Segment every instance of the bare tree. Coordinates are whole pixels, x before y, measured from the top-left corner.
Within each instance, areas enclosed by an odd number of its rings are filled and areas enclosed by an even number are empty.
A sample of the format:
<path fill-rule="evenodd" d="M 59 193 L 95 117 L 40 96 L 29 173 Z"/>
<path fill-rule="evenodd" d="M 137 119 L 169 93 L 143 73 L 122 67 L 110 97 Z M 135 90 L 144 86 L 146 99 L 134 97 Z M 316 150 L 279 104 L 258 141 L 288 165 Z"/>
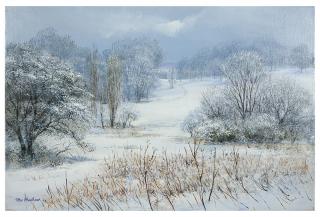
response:
<path fill-rule="evenodd" d="M 112 55 L 108 58 L 107 63 L 107 70 L 108 68 L 107 75 L 107 93 L 109 112 L 110 125 L 113 129 L 115 123 L 116 113 L 121 101 L 121 89 L 122 75 L 122 71 L 121 67 L 120 60 L 117 56 L 113 55 Z"/>
<path fill-rule="evenodd" d="M 175 68 L 173 67 L 169 69 L 169 75 L 168 82 L 169 80 L 170 89 L 173 89 L 174 88 L 175 80 Z"/>
<path fill-rule="evenodd" d="M 292 64 L 300 69 L 300 72 L 303 72 L 304 69 L 311 66 L 312 62 L 312 57 L 308 49 L 307 45 L 303 44 L 301 44 L 293 49 L 291 52 L 291 54 L 290 59 Z"/>
<path fill-rule="evenodd" d="M 233 116 L 234 110 L 229 104 L 227 99 L 226 98 L 223 93 L 224 89 L 222 88 L 207 88 L 202 94 L 202 96 L 200 104 L 200 110 L 208 119 L 213 120 L 217 118 L 227 118 L 227 117 L 231 118 Z"/>
<path fill-rule="evenodd" d="M 105 128 L 104 117 L 104 112 L 103 101 L 103 97 L 101 94 L 100 98 L 99 107 L 100 117 L 101 127 L 104 128 Z"/>
<path fill-rule="evenodd" d="M 257 53 L 249 51 L 241 51 L 236 53 L 229 57 L 221 67 L 221 69 L 228 82 L 227 87 L 225 93 L 228 100 L 232 103 L 242 119 L 245 119 L 253 113 L 256 108 L 259 101 L 261 85 L 265 78 L 265 74 L 263 70 L 262 61 L 260 57 Z"/>
<path fill-rule="evenodd" d="M 256 46 L 257 48 L 260 52 L 263 57 L 265 65 L 268 66 L 269 70 L 272 71 L 276 70 L 277 67 L 280 66 L 284 64 L 285 54 L 287 50 L 285 49 L 287 48 L 272 40 L 263 40 L 263 41 L 257 44 Z"/>

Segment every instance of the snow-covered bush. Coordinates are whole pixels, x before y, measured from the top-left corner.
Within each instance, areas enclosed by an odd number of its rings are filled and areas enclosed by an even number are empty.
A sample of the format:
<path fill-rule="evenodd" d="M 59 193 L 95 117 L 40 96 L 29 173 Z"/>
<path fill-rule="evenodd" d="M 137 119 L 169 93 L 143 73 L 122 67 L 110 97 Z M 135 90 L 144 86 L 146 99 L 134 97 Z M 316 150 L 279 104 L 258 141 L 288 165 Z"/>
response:
<path fill-rule="evenodd" d="M 313 102 L 312 104 L 313 99 L 308 92 L 294 81 L 286 77 L 277 79 L 272 79 L 268 85 L 264 89 L 264 93 L 261 108 L 262 112 L 269 115 L 274 119 L 279 130 L 285 134 L 284 139 L 291 141 L 292 143 L 298 139 L 304 137 L 308 137 L 308 132 L 312 132 L 314 127 L 313 124 L 314 117 Z"/>
<path fill-rule="evenodd" d="M 225 119 L 221 119 L 217 118 L 213 120 L 210 119 L 199 110 L 195 110 L 188 115 L 182 124 L 182 128 L 184 131 L 189 133 L 191 138 L 193 138 L 195 142 L 199 140 L 211 142 L 225 142 L 236 141 L 238 137 L 239 131 L 237 128 L 237 126 L 230 121 Z"/>
<path fill-rule="evenodd" d="M 125 104 L 121 106 L 118 112 L 118 116 L 117 121 L 121 128 L 131 127 L 132 122 L 136 120 L 138 118 L 138 114 L 133 107 L 127 104 Z"/>
<path fill-rule="evenodd" d="M 242 132 L 245 141 L 255 142 L 259 143 L 268 142 L 277 142 L 281 141 L 284 137 L 283 133 L 278 126 L 276 120 L 272 117 L 266 114 L 261 114 L 259 115 L 255 115 L 247 119 L 243 122 L 242 128 Z"/>
<path fill-rule="evenodd" d="M 201 138 L 206 141 L 211 142 L 220 142 L 218 143 L 237 141 L 239 137 L 239 131 L 236 126 L 230 122 L 226 120 L 218 119 L 214 119 L 216 120 L 206 120 L 199 125 L 197 127 L 195 131 L 196 131 L 200 138 Z"/>
<path fill-rule="evenodd" d="M 205 120 L 205 117 L 202 115 L 200 111 L 196 109 L 196 110 L 193 111 L 189 113 L 187 117 L 186 117 L 182 123 L 181 128 L 186 132 L 190 134 L 190 137 L 196 137 L 198 133 L 197 127 L 199 127 L 201 123 Z"/>

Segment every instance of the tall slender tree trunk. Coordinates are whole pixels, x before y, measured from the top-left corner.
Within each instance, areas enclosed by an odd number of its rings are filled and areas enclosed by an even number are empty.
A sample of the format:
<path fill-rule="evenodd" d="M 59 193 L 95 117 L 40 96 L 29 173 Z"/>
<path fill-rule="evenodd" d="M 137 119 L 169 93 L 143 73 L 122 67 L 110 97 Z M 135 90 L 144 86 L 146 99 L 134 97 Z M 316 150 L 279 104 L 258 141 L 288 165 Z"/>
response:
<path fill-rule="evenodd" d="M 100 113 L 101 125 L 102 128 L 105 128 L 103 120 L 103 112 L 101 111 Z"/>
<path fill-rule="evenodd" d="M 104 130 L 105 127 L 104 125 L 103 114 L 104 110 L 103 112 L 103 98 L 101 95 L 99 104 L 100 106 L 100 110 L 99 108 L 100 112 L 100 116 L 101 126 Z"/>
<path fill-rule="evenodd" d="M 110 125 L 112 129 L 114 126 L 115 114 L 115 110 L 116 109 L 112 108 L 111 112 Z"/>

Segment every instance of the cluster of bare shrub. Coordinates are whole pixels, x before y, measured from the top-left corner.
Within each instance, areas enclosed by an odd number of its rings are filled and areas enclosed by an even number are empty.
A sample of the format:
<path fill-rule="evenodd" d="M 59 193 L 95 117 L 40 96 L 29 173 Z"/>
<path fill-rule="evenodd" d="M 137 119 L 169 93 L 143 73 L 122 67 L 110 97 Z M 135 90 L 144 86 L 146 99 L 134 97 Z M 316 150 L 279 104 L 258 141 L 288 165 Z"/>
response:
<path fill-rule="evenodd" d="M 314 121 L 313 100 L 309 93 L 295 81 L 286 77 L 276 79 L 272 76 L 265 73 L 263 67 L 262 60 L 258 54 L 249 51 L 241 51 L 228 58 L 221 68 L 226 80 L 226 84 L 220 87 L 212 88 L 204 92 L 202 98 L 200 108 L 190 114 L 183 123 L 183 129 L 187 132 L 196 140 L 207 140 L 213 142 L 228 142 L 235 141 L 256 142 L 260 143 L 267 142 L 274 142 L 289 141 L 293 143 L 297 140 L 306 139 L 312 142 L 314 129 Z"/>
<path fill-rule="evenodd" d="M 112 124 L 114 128 L 128 128 L 132 127 L 132 122 L 134 122 L 139 116 L 139 114 L 133 106 L 129 104 L 123 103 L 119 106 L 117 113 L 116 113 Z M 101 115 L 99 118 L 100 119 L 102 128 L 111 127 L 111 122 L 109 118 L 109 112 L 110 114 L 109 107 L 108 109 L 105 105 L 101 105 L 103 106 L 100 106 L 100 110 L 102 110 Z M 102 114 L 107 114 L 106 116 Z"/>
<path fill-rule="evenodd" d="M 42 201 L 43 206 L 36 209 L 55 210 L 126 210 L 130 209 L 141 210 L 162 210 L 197 209 L 210 210 L 218 200 L 229 200 L 247 209 L 253 209 L 255 205 L 262 205 L 266 209 L 270 209 L 271 204 L 258 193 L 269 193 L 284 209 L 287 204 L 299 198 L 301 192 L 297 193 L 296 184 L 304 184 L 312 182 L 313 178 L 307 157 L 301 154 L 296 159 L 289 155 L 264 155 L 241 153 L 234 148 L 227 151 L 214 149 L 210 151 L 203 151 L 198 145 L 190 146 L 183 153 L 173 154 L 164 153 L 159 154 L 146 148 L 138 151 L 133 151 L 105 160 L 102 171 L 94 178 L 71 183 L 66 179 L 64 186 L 47 186 L 47 194 Z M 314 197 L 307 191 L 302 193 L 312 201 Z M 291 185 L 287 183 L 296 183 Z"/>

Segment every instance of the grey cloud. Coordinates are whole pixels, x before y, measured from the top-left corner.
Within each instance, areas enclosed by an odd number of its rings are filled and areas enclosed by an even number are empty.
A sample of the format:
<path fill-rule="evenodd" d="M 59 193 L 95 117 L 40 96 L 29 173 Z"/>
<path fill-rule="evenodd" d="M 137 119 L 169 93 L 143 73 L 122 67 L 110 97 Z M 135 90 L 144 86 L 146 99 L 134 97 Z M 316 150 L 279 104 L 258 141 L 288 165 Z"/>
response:
<path fill-rule="evenodd" d="M 253 40 L 257 38 L 273 38 L 286 45 L 290 46 L 301 43 L 307 43 L 311 49 L 314 45 L 314 7 L 309 7 L 6 7 L 6 41 L 26 41 L 40 30 L 49 26 L 53 27 L 63 34 L 70 34 L 80 45 L 87 46 L 94 44 L 99 48 L 103 49 L 110 45 L 112 41 L 127 37 L 133 37 L 141 35 L 155 37 L 164 49 L 168 60 L 175 61 L 184 56 L 190 55 L 200 48 L 234 40 Z"/>

